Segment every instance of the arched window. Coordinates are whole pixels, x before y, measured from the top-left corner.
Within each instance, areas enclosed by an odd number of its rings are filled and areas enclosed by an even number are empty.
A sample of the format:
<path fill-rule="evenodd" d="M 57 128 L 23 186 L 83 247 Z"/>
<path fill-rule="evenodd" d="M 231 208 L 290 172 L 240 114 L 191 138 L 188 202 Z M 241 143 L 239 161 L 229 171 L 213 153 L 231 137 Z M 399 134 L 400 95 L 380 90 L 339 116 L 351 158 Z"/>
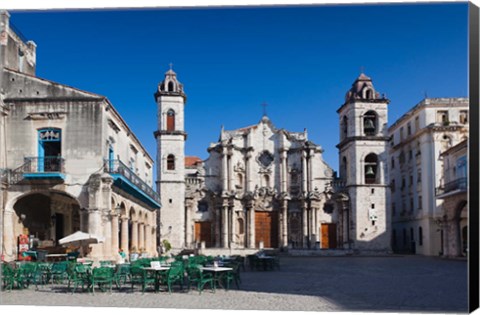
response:
<path fill-rule="evenodd" d="M 167 131 L 174 131 L 175 129 L 175 114 L 174 110 L 170 109 L 167 113 Z"/>
<path fill-rule="evenodd" d="M 348 168 L 347 161 L 346 157 L 344 156 L 342 160 L 342 168 L 341 177 L 345 180 L 347 180 L 348 176 L 348 171 L 347 173 Z"/>
<path fill-rule="evenodd" d="M 167 161 L 167 170 L 175 170 L 175 159 L 174 155 L 170 154 L 169 156 L 168 154 Z"/>
<path fill-rule="evenodd" d="M 174 92 L 174 84 L 171 80 L 168 84 L 168 92 Z"/>
<path fill-rule="evenodd" d="M 372 153 L 365 158 L 364 168 L 365 174 L 364 172 L 365 183 L 368 184 L 372 184 L 377 183 L 377 178 L 378 178 L 377 174 L 378 166 L 378 159 L 376 155 Z"/>
<path fill-rule="evenodd" d="M 343 122 L 342 120 L 343 129 L 342 127 L 343 133 L 343 137 L 347 137 L 348 133 L 348 119 L 346 115 L 344 116 L 343 117 Z"/>
<path fill-rule="evenodd" d="M 365 93 L 365 98 L 368 99 L 373 99 L 373 91 L 371 89 L 367 89 Z"/>
<path fill-rule="evenodd" d="M 377 132 L 377 114 L 373 111 L 368 111 L 363 117 L 363 124 L 364 134 L 367 135 L 375 135 Z"/>

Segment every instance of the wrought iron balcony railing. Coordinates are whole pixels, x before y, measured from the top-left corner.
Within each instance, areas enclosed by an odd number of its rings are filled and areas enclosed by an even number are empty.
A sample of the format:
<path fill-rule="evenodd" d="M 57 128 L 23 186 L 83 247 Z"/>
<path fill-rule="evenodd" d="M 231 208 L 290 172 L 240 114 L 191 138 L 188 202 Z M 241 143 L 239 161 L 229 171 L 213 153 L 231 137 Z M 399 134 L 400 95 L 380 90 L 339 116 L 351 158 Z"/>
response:
<path fill-rule="evenodd" d="M 457 190 L 462 192 L 467 191 L 468 186 L 466 177 L 463 177 L 447 183 L 443 186 L 436 188 L 436 194 L 437 196 Z"/>
<path fill-rule="evenodd" d="M 11 172 L 10 183 L 15 184 L 26 178 L 26 174 L 35 174 L 39 176 L 32 176 L 38 179 L 42 179 L 49 176 L 53 174 L 61 174 L 65 173 L 65 159 L 59 156 L 46 156 L 42 157 L 25 157 L 23 165 L 15 169 Z"/>
<path fill-rule="evenodd" d="M 108 173 L 113 174 L 119 174 L 125 178 L 147 195 L 154 200 L 160 204 L 160 197 L 154 190 L 129 168 L 129 167 L 119 160 L 105 160 L 105 168 Z"/>

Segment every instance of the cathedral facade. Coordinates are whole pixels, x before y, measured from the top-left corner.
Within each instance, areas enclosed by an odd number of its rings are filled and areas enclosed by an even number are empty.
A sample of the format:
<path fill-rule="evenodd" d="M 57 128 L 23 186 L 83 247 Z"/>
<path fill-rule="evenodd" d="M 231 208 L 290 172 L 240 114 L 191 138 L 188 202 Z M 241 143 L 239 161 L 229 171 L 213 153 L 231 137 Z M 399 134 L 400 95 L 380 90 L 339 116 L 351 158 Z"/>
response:
<path fill-rule="evenodd" d="M 341 162 L 344 169 L 339 177 L 322 158 L 323 148 L 309 140 L 307 132 L 292 132 L 279 128 L 265 115 L 257 124 L 234 130 L 221 130 L 219 140 L 208 147 L 209 158 L 202 160 L 197 157 L 185 157 L 184 151 L 186 135 L 184 128 L 184 110 L 186 95 L 175 73 L 170 68 L 155 94 L 157 105 L 158 129 L 154 134 L 157 140 L 157 190 L 161 194 L 162 206 L 160 214 L 160 239 L 168 239 L 174 248 L 272 249 L 340 249 L 386 251 L 390 249 L 389 225 L 386 204 L 388 198 L 384 167 L 385 159 L 387 100 L 376 94 L 370 79 L 363 75 L 357 79 L 348 94 L 345 102 L 338 111 L 343 129 L 339 146 Z M 357 117 L 365 121 L 357 125 Z"/>

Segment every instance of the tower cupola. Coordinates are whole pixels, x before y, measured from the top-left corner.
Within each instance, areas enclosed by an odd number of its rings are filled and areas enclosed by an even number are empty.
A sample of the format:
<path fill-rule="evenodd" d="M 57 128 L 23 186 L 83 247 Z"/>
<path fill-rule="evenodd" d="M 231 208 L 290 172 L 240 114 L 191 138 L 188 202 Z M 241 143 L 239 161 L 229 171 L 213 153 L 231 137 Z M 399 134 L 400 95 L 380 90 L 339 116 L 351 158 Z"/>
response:
<path fill-rule="evenodd" d="M 182 96 L 185 100 L 186 96 L 183 90 L 183 85 L 177 80 L 177 76 L 171 67 L 165 74 L 164 80 L 158 84 L 158 88 L 155 94 L 155 100 L 160 96 Z"/>
<path fill-rule="evenodd" d="M 382 99 L 385 97 L 380 97 L 379 93 L 375 91 L 371 78 L 367 76 L 362 72 L 352 85 L 351 89 L 347 93 L 345 97 L 345 101 L 346 103 L 350 101 L 359 100 L 373 101 L 374 100 Z"/>

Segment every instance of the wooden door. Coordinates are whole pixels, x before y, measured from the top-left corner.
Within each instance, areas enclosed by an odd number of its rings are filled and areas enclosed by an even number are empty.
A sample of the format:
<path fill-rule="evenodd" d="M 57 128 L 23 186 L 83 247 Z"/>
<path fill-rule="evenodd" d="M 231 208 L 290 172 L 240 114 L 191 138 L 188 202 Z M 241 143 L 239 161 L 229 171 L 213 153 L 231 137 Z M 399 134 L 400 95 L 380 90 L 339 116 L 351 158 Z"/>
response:
<path fill-rule="evenodd" d="M 278 212 L 267 212 L 255 211 L 255 240 L 256 246 L 258 249 L 260 241 L 263 241 L 265 248 L 278 248 Z"/>
<path fill-rule="evenodd" d="M 324 248 L 336 248 L 337 246 L 337 231 L 336 224 L 321 224 L 321 231 L 320 231 L 322 239 L 321 240 L 321 247 Z"/>
<path fill-rule="evenodd" d="M 205 222 L 195 222 L 194 231 L 194 240 L 199 243 L 203 241 L 205 242 L 205 246 L 207 247 L 211 247 L 212 243 L 211 222 L 207 221 L 203 221 Z"/>

